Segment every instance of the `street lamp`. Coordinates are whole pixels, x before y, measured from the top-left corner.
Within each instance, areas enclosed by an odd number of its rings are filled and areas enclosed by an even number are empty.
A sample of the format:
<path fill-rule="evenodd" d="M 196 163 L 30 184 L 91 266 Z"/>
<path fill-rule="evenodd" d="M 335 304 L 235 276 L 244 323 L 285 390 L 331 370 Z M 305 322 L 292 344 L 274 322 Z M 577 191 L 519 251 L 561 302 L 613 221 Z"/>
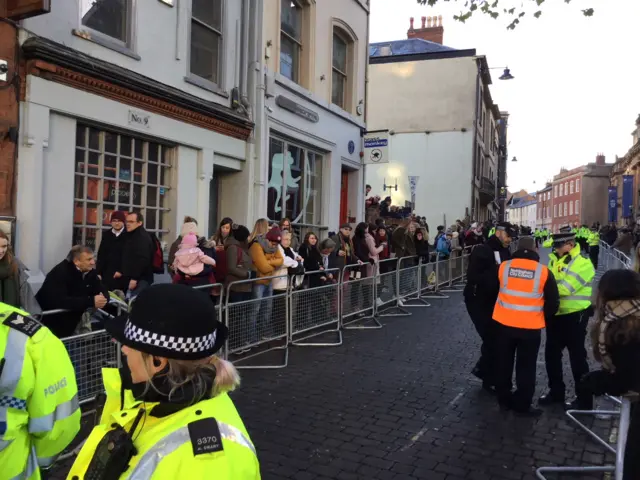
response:
<path fill-rule="evenodd" d="M 503 69 L 503 73 L 499 78 L 499 80 L 511 80 L 515 78 L 510 72 L 510 69 L 507 67 L 489 67 L 489 70 L 494 69 Z"/>

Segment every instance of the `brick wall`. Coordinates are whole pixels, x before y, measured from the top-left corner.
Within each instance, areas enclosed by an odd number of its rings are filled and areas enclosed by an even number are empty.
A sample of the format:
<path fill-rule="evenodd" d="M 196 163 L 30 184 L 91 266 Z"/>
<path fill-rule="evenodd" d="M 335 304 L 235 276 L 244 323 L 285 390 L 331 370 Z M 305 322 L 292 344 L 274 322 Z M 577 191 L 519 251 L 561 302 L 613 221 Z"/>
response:
<path fill-rule="evenodd" d="M 13 203 L 13 189 L 15 170 L 14 160 L 17 146 L 9 137 L 10 128 L 18 128 L 18 115 L 19 103 L 16 97 L 16 87 L 22 83 L 16 80 L 13 85 L 9 86 L 18 68 L 16 61 L 16 31 L 14 26 L 4 22 L 0 22 L 0 59 L 8 61 L 9 70 L 7 76 L 8 82 L 0 82 L 0 215 L 10 215 L 14 214 Z"/>
<path fill-rule="evenodd" d="M 580 212 L 581 208 L 582 178 L 582 172 L 578 172 L 580 173 L 564 176 L 558 179 L 554 179 L 552 190 L 553 194 L 552 231 L 557 232 L 558 228 L 568 224 L 572 226 L 576 223 L 581 226 L 581 217 Z M 565 204 L 567 205 L 566 216 L 564 211 Z M 576 212 L 576 200 L 578 203 L 578 209 Z"/>

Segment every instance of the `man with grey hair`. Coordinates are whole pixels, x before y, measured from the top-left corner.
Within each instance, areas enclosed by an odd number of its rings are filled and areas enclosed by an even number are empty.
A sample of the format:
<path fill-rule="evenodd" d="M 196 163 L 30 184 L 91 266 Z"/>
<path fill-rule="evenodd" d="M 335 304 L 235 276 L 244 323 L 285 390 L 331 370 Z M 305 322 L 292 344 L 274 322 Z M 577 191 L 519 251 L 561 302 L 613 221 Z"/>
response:
<path fill-rule="evenodd" d="M 94 254 L 91 248 L 81 245 L 76 245 L 70 251 L 66 258 L 52 269 L 47 275 L 43 284 L 36 297 L 43 311 L 62 309 L 66 312 L 43 316 L 42 323 L 46 326 L 57 336 L 61 338 L 73 335 L 86 310 L 103 308 L 108 302 L 109 298 L 108 290 L 101 281 L 96 272 Z"/>

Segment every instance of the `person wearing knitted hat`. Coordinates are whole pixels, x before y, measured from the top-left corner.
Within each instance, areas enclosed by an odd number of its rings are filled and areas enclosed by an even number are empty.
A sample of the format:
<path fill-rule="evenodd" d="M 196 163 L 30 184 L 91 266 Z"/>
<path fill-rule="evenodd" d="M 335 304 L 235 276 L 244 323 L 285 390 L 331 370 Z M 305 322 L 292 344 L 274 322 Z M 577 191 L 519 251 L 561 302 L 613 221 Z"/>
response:
<path fill-rule="evenodd" d="M 216 283 L 213 273 L 213 269 L 216 265 L 215 259 L 205 254 L 198 246 L 198 237 L 193 233 L 189 233 L 181 240 L 180 249 L 176 252 L 172 268 L 176 273 L 173 279 L 173 283 L 183 283 L 192 286 L 196 286 Z"/>
<path fill-rule="evenodd" d="M 110 220 L 112 229 L 102 231 L 102 236 L 97 255 L 96 268 L 96 272 L 108 290 L 112 291 L 119 290 L 123 292 L 127 290 L 128 285 L 122 274 L 122 262 L 124 246 L 126 241 L 125 228 L 126 212 L 122 211 L 112 211 Z"/>
<path fill-rule="evenodd" d="M 593 310 L 591 305 L 592 285 L 595 275 L 595 270 L 592 262 L 581 254 L 581 249 L 575 238 L 575 233 L 570 226 L 563 226 L 553 237 L 553 251 L 549 256 L 549 269 L 556 279 L 560 296 L 560 304 L 557 314 L 552 318 L 547 320 L 546 331 L 547 335 L 545 347 L 545 362 L 550 390 L 539 399 L 539 405 L 550 405 L 556 403 L 564 404 L 566 389 L 563 376 L 562 358 L 564 349 L 568 350 L 575 385 L 579 384 L 581 378 L 589 372 L 585 342 L 588 322 Z M 590 410 L 593 405 L 592 397 L 579 396 L 567 406 L 574 409 Z"/>
<path fill-rule="evenodd" d="M 213 477 L 228 480 L 258 480 L 260 476 L 255 447 L 228 393 L 239 385 L 239 376 L 232 364 L 216 356 L 228 337 L 228 328 L 219 322 L 214 305 L 198 291 L 184 285 L 158 284 L 147 288 L 139 294 L 132 304 L 128 314 L 114 319 L 106 325 L 107 330 L 122 346 L 123 364 L 120 369 L 102 369 L 107 396 L 99 425 L 92 430 L 71 469 L 68 478 L 131 478 L 158 479 L 191 477 L 195 479 Z"/>
<path fill-rule="evenodd" d="M 242 282 L 244 281 L 256 278 L 256 273 L 252 258 L 249 251 L 249 245 L 248 241 L 250 234 L 249 230 L 243 225 L 235 225 L 234 223 L 230 234 L 225 242 L 225 253 L 227 265 L 227 274 L 224 281 L 225 289 L 228 289 L 230 303 L 242 302 L 251 300 L 252 292 L 252 286 L 251 282 Z"/>

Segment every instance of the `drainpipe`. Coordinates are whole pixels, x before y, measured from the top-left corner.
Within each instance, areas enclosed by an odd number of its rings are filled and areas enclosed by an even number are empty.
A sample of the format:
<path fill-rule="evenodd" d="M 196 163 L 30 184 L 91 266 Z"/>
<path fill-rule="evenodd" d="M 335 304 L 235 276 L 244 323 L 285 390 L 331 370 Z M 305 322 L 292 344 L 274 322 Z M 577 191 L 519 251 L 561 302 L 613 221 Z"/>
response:
<path fill-rule="evenodd" d="M 241 45 L 240 66 L 240 84 L 238 85 L 240 92 L 240 101 L 243 106 L 248 109 L 251 105 L 248 96 L 247 86 L 249 71 L 248 66 L 253 60 L 249 43 L 249 24 L 248 20 L 250 16 L 250 0 L 243 0 L 242 7 L 242 24 L 241 32 L 238 33 L 237 45 Z"/>
<path fill-rule="evenodd" d="M 256 26 L 250 32 L 249 42 L 252 52 L 249 68 L 249 95 L 253 97 L 249 103 L 255 106 L 252 116 L 254 123 L 253 143 L 249 157 L 249 181 L 254 187 L 249 189 L 249 202 L 253 215 L 256 219 L 262 203 L 262 187 L 267 182 L 262 180 L 262 171 L 267 172 L 264 177 L 268 175 L 268 163 L 261 164 L 264 155 L 265 133 L 269 132 L 265 127 L 265 94 L 266 88 L 264 71 L 265 71 L 263 47 L 264 0 L 254 0 L 251 12 L 250 25 Z"/>
<path fill-rule="evenodd" d="M 477 130 L 479 110 L 479 106 L 482 99 L 478 97 L 480 96 L 481 72 L 481 60 L 476 59 L 477 70 L 475 104 L 475 110 L 473 132 L 473 155 L 471 189 L 471 204 L 470 213 L 471 211 L 470 221 L 479 220 L 478 215 L 479 212 L 474 212 L 475 203 L 475 188 L 476 190 L 475 181 L 476 175 L 477 153 L 477 148 L 478 144 L 477 137 L 478 133 Z"/>
<path fill-rule="evenodd" d="M 366 57 L 365 74 L 364 97 L 364 115 L 365 131 L 368 126 L 367 120 L 368 116 L 368 112 L 369 70 L 369 53 L 370 31 L 370 11 L 367 10 L 366 44 Z M 361 157 L 362 162 L 362 179 L 361 192 L 365 192 L 366 188 L 366 178 L 365 174 L 366 170 L 366 166 L 364 163 L 364 157 Z M 366 222 L 366 209 L 365 202 L 361 202 L 361 208 L 363 212 L 362 220 Z M 361 147 L 361 151 L 363 151 L 363 141 Z"/>

